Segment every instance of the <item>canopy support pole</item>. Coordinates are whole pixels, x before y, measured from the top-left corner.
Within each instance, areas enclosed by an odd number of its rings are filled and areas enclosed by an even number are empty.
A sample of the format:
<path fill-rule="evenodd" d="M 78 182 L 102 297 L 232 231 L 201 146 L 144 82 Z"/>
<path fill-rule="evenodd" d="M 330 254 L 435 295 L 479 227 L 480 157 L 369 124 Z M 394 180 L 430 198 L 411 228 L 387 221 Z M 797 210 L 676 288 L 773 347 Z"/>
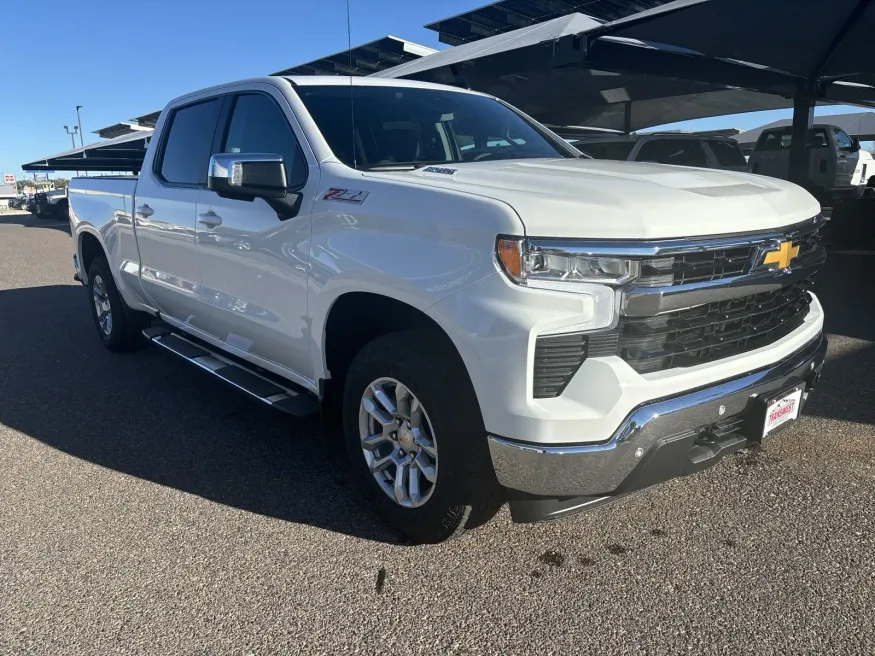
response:
<path fill-rule="evenodd" d="M 627 100 L 624 104 L 624 117 L 623 132 L 627 135 L 631 134 L 632 114 L 632 102 Z"/>
<path fill-rule="evenodd" d="M 794 96 L 794 106 L 792 128 L 792 137 L 789 167 L 789 181 L 804 187 L 808 187 L 809 179 L 809 163 L 810 153 L 809 134 L 813 125 L 815 101 L 815 97 L 810 89 L 805 89 Z"/>

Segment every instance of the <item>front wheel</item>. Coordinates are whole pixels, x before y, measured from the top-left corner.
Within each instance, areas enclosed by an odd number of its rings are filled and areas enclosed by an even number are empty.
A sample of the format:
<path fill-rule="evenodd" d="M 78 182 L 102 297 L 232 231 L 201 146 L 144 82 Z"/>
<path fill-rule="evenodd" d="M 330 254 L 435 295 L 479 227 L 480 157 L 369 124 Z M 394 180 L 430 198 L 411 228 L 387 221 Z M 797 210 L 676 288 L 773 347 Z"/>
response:
<path fill-rule="evenodd" d="M 405 331 L 380 337 L 366 345 L 354 359 L 347 374 L 343 404 L 344 435 L 353 474 L 360 489 L 386 521 L 413 543 L 436 543 L 458 536 L 468 527 L 479 526 L 495 514 L 502 501 L 486 444 L 486 433 L 473 389 L 461 360 L 444 338 L 429 331 Z"/>

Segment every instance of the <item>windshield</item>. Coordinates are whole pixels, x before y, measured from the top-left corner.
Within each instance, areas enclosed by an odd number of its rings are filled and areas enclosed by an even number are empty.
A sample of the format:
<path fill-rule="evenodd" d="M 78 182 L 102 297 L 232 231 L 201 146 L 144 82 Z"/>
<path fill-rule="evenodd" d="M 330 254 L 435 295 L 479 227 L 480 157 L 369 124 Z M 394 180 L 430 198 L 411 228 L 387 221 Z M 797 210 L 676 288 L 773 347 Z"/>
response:
<path fill-rule="evenodd" d="M 502 103 L 484 96 L 447 90 L 403 87 L 361 86 L 307 86 L 295 89 L 334 153 L 347 166 L 365 170 L 395 170 L 430 165 L 505 159 L 575 157 L 574 151 L 541 131 Z"/>

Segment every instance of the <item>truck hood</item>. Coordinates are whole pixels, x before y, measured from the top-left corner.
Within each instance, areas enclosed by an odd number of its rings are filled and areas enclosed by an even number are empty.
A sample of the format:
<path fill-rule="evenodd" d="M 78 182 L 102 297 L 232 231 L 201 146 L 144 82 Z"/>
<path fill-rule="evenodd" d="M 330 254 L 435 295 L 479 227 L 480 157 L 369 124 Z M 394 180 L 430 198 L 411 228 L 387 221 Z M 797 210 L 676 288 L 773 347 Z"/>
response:
<path fill-rule="evenodd" d="M 433 186 L 492 198 L 506 203 L 518 213 L 529 236 L 612 239 L 657 239 L 748 232 L 782 227 L 811 218 L 821 212 L 818 202 L 802 188 L 782 180 L 738 172 L 643 163 L 580 159 L 540 159 L 468 163 L 429 167 L 407 172 L 371 172 L 364 175 Z"/>

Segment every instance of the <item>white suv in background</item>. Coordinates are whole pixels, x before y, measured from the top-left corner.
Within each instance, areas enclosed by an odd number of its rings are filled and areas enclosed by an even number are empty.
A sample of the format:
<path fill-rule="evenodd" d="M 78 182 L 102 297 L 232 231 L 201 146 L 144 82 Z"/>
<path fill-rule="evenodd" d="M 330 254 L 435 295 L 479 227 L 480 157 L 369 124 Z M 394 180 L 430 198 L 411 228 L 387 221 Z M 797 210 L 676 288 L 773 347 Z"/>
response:
<path fill-rule="evenodd" d="M 580 151 L 596 159 L 604 159 L 624 161 L 649 162 L 706 168 L 741 171 L 748 171 L 747 162 L 737 142 L 727 137 L 677 133 L 661 133 L 632 135 L 588 136 L 565 134 L 559 129 L 558 134 Z"/>

